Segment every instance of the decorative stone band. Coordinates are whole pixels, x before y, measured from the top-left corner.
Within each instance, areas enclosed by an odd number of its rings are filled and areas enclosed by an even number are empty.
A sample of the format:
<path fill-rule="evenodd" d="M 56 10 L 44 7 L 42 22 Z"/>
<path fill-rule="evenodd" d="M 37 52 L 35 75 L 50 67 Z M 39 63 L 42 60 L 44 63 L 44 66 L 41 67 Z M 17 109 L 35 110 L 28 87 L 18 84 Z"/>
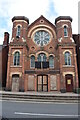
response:
<path fill-rule="evenodd" d="M 46 70 L 42 71 L 44 70 L 39 70 L 35 69 L 37 70 L 27 70 L 26 69 L 25 74 L 38 74 L 40 71 L 40 74 L 60 74 L 60 70 L 48 70 L 50 69 Z"/>
<path fill-rule="evenodd" d="M 16 21 L 14 20 L 20 20 L 18 21 L 23 20 L 26 21 L 29 25 L 29 19 L 27 17 L 23 16 L 15 16 L 12 18 L 12 22 Z"/>
<path fill-rule="evenodd" d="M 73 74 L 71 75 L 75 76 L 75 73 L 73 72 L 63 72 L 63 76 L 65 76 L 67 74 Z"/>
<path fill-rule="evenodd" d="M 11 72 L 10 75 L 12 78 L 12 75 L 17 74 L 21 77 L 22 76 L 22 72 Z"/>
<path fill-rule="evenodd" d="M 55 19 L 55 25 L 58 21 L 63 20 L 68 20 L 72 22 L 72 18 L 69 16 L 60 16 Z"/>

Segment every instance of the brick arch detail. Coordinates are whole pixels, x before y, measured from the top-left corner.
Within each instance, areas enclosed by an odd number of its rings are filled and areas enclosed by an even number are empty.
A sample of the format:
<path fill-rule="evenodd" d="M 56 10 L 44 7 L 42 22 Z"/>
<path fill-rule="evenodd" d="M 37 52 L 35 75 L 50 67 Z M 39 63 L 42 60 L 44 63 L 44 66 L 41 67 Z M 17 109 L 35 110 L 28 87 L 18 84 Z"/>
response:
<path fill-rule="evenodd" d="M 20 24 L 18 24 L 14 27 L 17 28 L 18 26 L 22 27 L 22 25 Z"/>
<path fill-rule="evenodd" d="M 20 78 L 22 75 L 22 73 L 20 72 L 11 72 L 10 75 L 11 77 L 16 74 L 19 75 Z"/>
<path fill-rule="evenodd" d="M 29 57 L 33 56 L 36 57 L 36 55 L 34 54 L 30 54 Z"/>
<path fill-rule="evenodd" d="M 21 51 L 19 50 L 14 50 L 12 54 L 15 54 L 15 52 L 19 52 L 21 55 Z"/>
<path fill-rule="evenodd" d="M 32 38 L 33 35 L 36 31 L 38 31 L 38 30 L 45 30 L 50 33 L 51 37 L 54 35 L 54 37 L 56 39 L 56 33 L 55 30 L 52 29 L 52 28 L 46 25 L 38 25 L 34 27 L 29 31 L 29 33 L 28 33 L 28 37 L 31 37 Z M 50 31 L 52 31 L 50 32 Z M 52 34 L 54 34 L 52 35 Z"/>
<path fill-rule="evenodd" d="M 72 52 L 69 50 L 64 50 L 63 54 L 65 54 L 65 52 L 69 52 L 72 56 Z"/>
<path fill-rule="evenodd" d="M 43 51 L 40 51 L 36 53 L 36 57 L 38 57 L 38 54 L 42 53 L 46 54 L 47 58 L 49 55 L 47 52 Z"/>
<path fill-rule="evenodd" d="M 67 74 L 71 74 L 71 75 L 75 76 L 75 73 L 73 72 L 63 72 L 63 74 L 64 78 Z"/>
<path fill-rule="evenodd" d="M 51 56 L 55 57 L 55 55 L 53 54 L 49 54 L 49 56 Z"/>
<path fill-rule="evenodd" d="M 63 24 L 62 27 L 64 28 L 65 25 L 68 29 L 68 25 L 67 24 Z"/>

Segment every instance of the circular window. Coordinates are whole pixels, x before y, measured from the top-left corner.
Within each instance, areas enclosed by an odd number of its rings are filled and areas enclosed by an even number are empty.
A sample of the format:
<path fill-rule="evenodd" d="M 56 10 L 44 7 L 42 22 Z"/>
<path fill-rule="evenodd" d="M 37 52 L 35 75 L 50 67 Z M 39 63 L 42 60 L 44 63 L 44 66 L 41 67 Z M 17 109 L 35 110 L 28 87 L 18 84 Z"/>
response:
<path fill-rule="evenodd" d="M 40 20 L 40 23 L 44 23 L 44 20 Z"/>
<path fill-rule="evenodd" d="M 34 35 L 34 41 L 37 45 L 42 46 L 47 45 L 49 43 L 50 39 L 50 35 L 47 31 L 41 30 L 39 31 L 37 31 Z"/>

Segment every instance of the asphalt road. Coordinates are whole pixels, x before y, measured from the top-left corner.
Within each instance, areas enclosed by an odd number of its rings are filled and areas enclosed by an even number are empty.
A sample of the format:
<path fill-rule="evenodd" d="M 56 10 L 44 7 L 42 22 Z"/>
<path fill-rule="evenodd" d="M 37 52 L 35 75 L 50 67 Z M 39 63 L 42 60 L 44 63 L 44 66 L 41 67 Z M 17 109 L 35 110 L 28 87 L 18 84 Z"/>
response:
<path fill-rule="evenodd" d="M 23 102 L 7 101 L 3 101 L 2 104 L 2 114 L 3 118 L 29 118 L 27 119 L 32 118 L 49 118 L 49 120 L 50 120 L 50 118 L 74 118 L 76 120 L 77 117 L 78 119 L 78 104 L 74 104 L 73 102 L 73 104 L 59 103 L 44 103 L 28 102 Z M 1 100 L 0 103 L 1 105 Z"/>

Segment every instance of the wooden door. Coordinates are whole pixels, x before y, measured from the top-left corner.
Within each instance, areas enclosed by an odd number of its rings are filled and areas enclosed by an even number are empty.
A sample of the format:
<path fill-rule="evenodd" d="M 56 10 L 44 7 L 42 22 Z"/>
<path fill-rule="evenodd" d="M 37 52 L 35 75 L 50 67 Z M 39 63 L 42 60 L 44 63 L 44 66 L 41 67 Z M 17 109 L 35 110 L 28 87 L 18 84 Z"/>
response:
<path fill-rule="evenodd" d="M 73 76 L 68 74 L 68 75 L 65 76 L 66 82 L 66 91 L 68 92 L 72 92 L 73 90 Z"/>
<path fill-rule="evenodd" d="M 17 92 L 19 91 L 19 75 L 13 75 L 12 78 L 12 91 Z"/>
<path fill-rule="evenodd" d="M 38 75 L 37 78 L 38 78 L 37 81 L 37 91 L 44 91 L 44 92 L 48 91 L 48 76 L 46 75 Z"/>
<path fill-rule="evenodd" d="M 49 78 L 47 76 L 43 76 L 43 91 L 46 91 L 44 92 L 48 91 L 48 82 L 47 78 Z"/>
<path fill-rule="evenodd" d="M 42 91 L 42 76 L 38 76 L 37 83 L 37 91 Z"/>
<path fill-rule="evenodd" d="M 34 76 L 32 75 L 28 75 L 28 91 L 34 91 L 35 89 Z"/>

